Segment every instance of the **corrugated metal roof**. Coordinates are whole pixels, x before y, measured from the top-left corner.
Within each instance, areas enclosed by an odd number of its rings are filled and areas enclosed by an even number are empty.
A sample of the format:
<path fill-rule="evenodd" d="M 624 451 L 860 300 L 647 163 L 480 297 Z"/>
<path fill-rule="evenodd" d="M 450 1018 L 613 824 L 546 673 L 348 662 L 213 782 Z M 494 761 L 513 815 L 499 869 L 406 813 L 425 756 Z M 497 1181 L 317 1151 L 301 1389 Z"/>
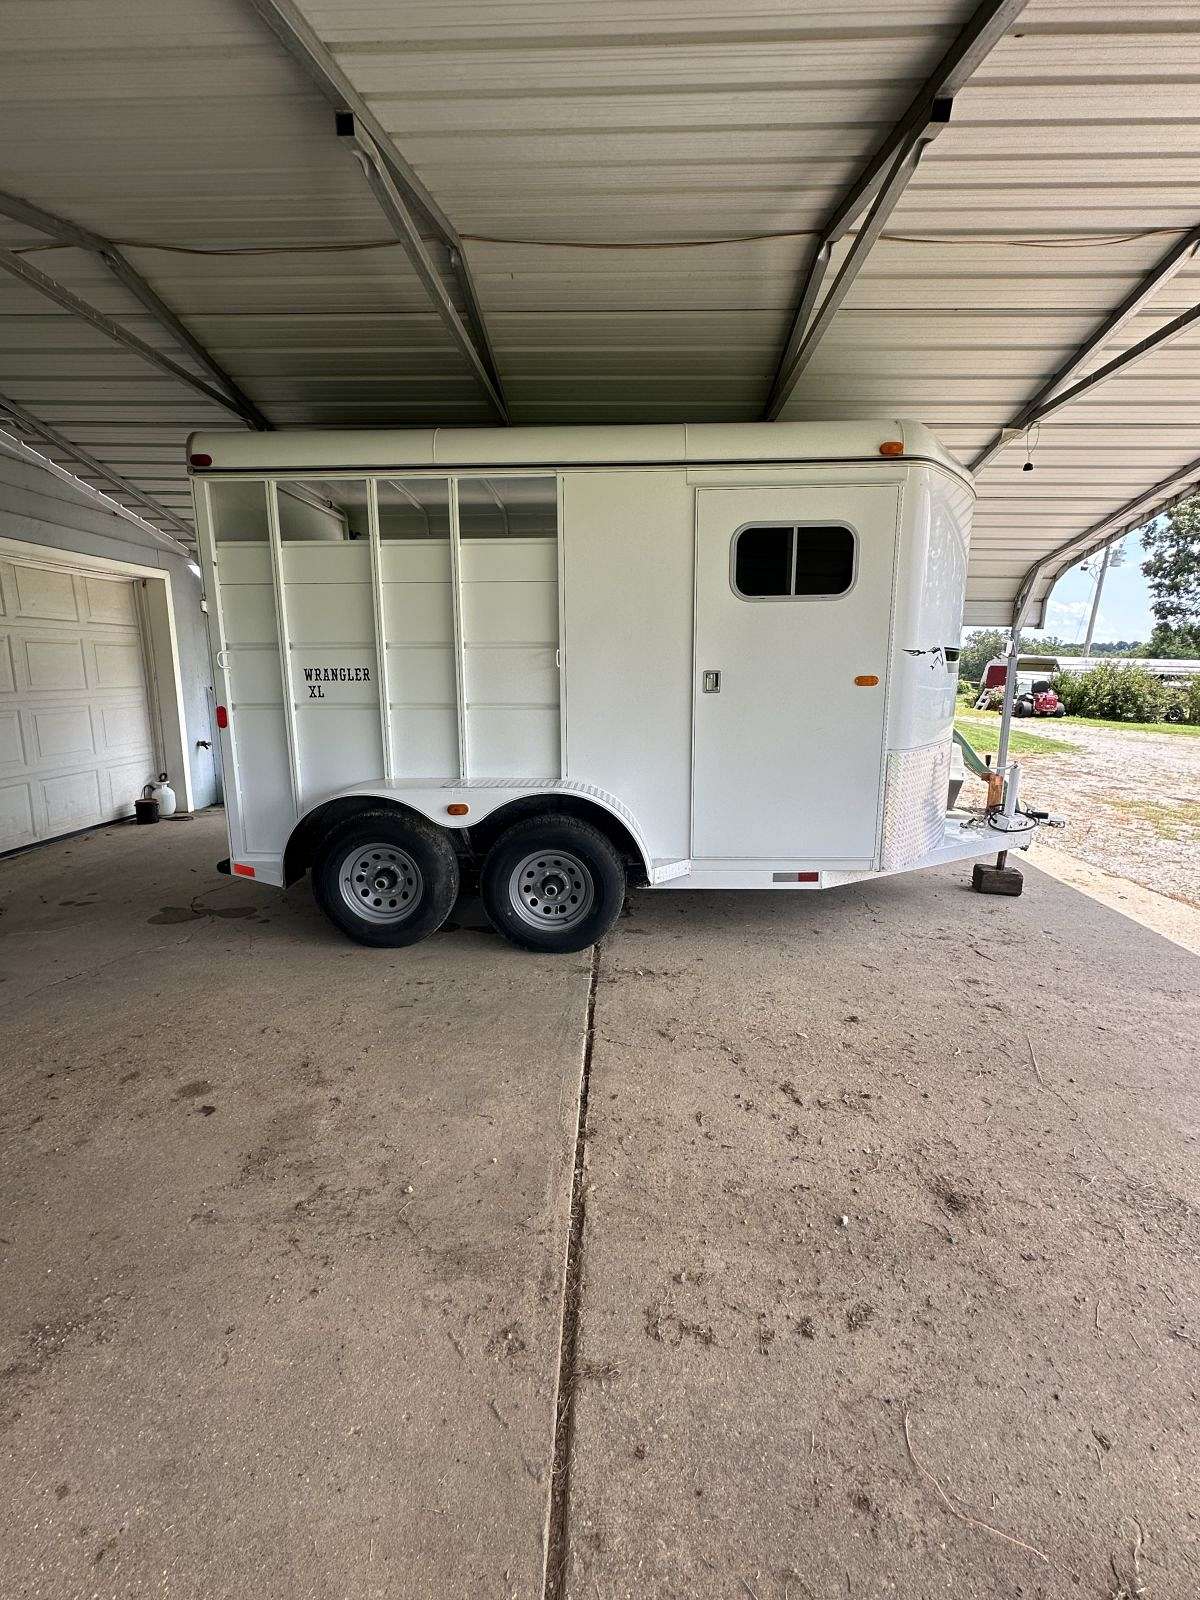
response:
<path fill-rule="evenodd" d="M 973 13 L 972 0 L 817 0 L 800 8 L 786 0 L 471 0 L 300 0 L 301 11 L 363 102 L 463 238 L 514 422 L 752 421 L 763 414 L 815 233 Z M 245 0 L 0 0 L 0 187 L 123 245 L 125 255 L 276 427 L 490 424 L 495 414 L 384 220 L 321 94 Z M 956 97 L 951 124 L 931 145 L 782 413 L 789 420 L 918 416 L 964 459 L 982 450 L 1200 215 L 1200 129 L 1195 108 L 1200 16 L 1193 0 L 1032 0 Z M 1028 437 L 1010 445 L 981 472 L 967 620 L 1005 622 L 1029 565 L 1200 457 L 1198 335 L 1191 331 L 1065 408 Z M 0 390 L 177 512 L 187 512 L 182 440 L 190 429 L 229 425 L 225 411 L 11 278 L 0 273 Z M 57 246 L 25 257 L 199 376 L 198 370 L 92 252 Z M 1178 272 L 1091 362 L 1093 367 L 1200 301 L 1200 270 Z M 465 310 L 444 243 L 422 228 L 449 296 Z M 46 246 L 44 232 L 0 221 L 0 246 Z M 1033 594 L 1036 609 L 1066 555 L 1047 568 Z"/>

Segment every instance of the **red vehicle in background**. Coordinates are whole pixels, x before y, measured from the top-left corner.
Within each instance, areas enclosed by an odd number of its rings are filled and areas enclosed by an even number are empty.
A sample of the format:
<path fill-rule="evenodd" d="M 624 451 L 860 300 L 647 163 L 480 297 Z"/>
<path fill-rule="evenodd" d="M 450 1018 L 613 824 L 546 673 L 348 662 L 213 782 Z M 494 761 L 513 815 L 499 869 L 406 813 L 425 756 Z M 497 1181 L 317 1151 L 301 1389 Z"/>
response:
<path fill-rule="evenodd" d="M 1066 715 L 1066 710 L 1048 679 L 1038 679 L 1033 681 L 1028 691 L 1018 693 L 1014 703 L 1014 716 L 1043 716 L 1062 717 Z"/>
<path fill-rule="evenodd" d="M 1045 673 L 1058 670 L 1058 662 L 1052 658 L 1022 658 L 1018 660 L 1016 697 L 1014 703 L 1014 716 L 1066 716 L 1066 710 Z M 976 706 L 981 709 L 1003 694 L 1007 665 L 1003 659 L 994 658 L 985 669 Z"/>

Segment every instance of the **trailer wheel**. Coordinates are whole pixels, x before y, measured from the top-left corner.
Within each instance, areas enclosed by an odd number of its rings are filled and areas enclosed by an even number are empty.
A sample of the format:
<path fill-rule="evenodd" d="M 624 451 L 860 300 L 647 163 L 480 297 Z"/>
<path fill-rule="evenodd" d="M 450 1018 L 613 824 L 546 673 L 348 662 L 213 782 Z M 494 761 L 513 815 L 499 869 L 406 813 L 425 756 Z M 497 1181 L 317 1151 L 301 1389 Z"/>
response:
<path fill-rule="evenodd" d="M 496 841 L 484 861 L 481 877 L 481 894 L 486 915 L 494 928 L 512 943 L 527 950 L 556 954 L 574 953 L 595 944 L 613 926 L 623 906 L 627 882 L 626 866 L 613 844 L 597 828 L 573 816 L 556 814 L 531 818 L 510 828 Z"/>
<path fill-rule="evenodd" d="M 312 870 L 314 894 L 322 910 L 340 930 L 362 945 L 395 947 L 414 944 L 435 931 L 446 921 L 458 893 L 459 873 L 456 854 L 446 834 L 420 817 L 383 810 L 361 812 L 334 829 L 319 848 Z"/>

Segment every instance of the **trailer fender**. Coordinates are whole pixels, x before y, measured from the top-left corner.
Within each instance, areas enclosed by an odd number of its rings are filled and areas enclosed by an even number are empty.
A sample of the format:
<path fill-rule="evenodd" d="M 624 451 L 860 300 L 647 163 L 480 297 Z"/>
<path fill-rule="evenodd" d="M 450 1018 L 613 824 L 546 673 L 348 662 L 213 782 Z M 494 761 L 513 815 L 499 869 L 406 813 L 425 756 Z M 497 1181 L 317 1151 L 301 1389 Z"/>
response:
<path fill-rule="evenodd" d="M 493 788 L 440 786 L 402 794 L 374 788 L 347 791 L 322 801 L 299 819 L 288 840 L 282 865 L 285 886 L 299 880 L 310 867 L 322 840 L 333 828 L 360 810 L 384 808 L 417 815 L 445 829 L 463 858 L 480 860 L 497 837 L 512 824 L 544 812 L 567 813 L 591 822 L 611 840 L 633 870 L 635 881 L 650 882 L 652 862 L 647 845 L 631 813 L 616 797 L 591 786 L 564 780 L 537 789 L 514 785 Z M 452 816 L 447 807 L 464 803 L 471 807 L 465 816 Z"/>

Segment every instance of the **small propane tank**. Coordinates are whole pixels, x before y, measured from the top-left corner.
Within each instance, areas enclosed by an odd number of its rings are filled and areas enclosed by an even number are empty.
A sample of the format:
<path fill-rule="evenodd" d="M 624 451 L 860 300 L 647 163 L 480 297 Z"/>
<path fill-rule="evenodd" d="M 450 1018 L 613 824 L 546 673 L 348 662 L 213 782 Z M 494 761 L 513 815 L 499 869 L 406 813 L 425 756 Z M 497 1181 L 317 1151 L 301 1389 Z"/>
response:
<path fill-rule="evenodd" d="M 144 787 L 142 795 L 135 800 L 135 815 L 137 824 L 150 824 L 157 823 L 160 818 L 160 811 L 159 802 L 154 792 L 155 786 L 151 783 L 147 783 Z"/>
<path fill-rule="evenodd" d="M 158 801 L 160 815 L 165 818 L 173 816 L 177 809 L 177 799 L 174 791 L 168 781 L 168 774 L 162 771 L 159 775 L 158 783 L 153 787 L 155 796 Z"/>

